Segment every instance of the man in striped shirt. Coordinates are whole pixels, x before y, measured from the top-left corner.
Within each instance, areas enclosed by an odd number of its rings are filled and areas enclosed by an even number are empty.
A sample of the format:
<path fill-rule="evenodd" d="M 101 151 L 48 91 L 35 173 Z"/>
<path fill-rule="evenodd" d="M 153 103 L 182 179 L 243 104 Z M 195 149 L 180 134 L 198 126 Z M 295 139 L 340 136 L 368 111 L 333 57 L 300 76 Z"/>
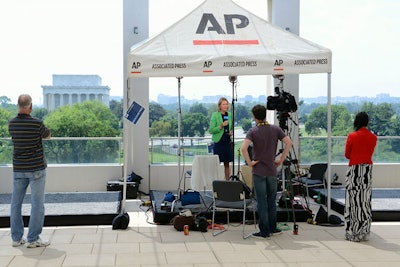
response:
<path fill-rule="evenodd" d="M 18 97 L 18 107 L 19 111 L 17 116 L 9 121 L 9 132 L 12 138 L 14 148 L 13 155 L 13 189 L 11 201 L 11 207 L 10 222 L 11 228 L 12 246 L 16 247 L 26 243 L 28 248 L 48 246 L 50 242 L 42 240 L 40 237 L 42 230 L 45 216 L 44 209 L 46 170 L 47 165 L 44 156 L 42 143 L 42 139 L 49 139 L 51 136 L 50 130 L 43 124 L 42 120 L 35 118 L 30 115 L 32 111 L 32 99 L 30 95 L 23 94 Z M 31 192 L 30 198 L 31 206 L 31 210 L 28 233 L 26 239 L 24 236 L 24 224 L 22 214 L 22 205 L 28 186 L 30 186 Z"/>

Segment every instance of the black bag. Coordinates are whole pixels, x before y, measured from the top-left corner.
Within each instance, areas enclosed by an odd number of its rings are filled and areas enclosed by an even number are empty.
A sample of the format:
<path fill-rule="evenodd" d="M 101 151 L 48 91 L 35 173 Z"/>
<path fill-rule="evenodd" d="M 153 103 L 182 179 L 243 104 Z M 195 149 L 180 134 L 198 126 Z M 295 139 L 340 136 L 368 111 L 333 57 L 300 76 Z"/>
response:
<path fill-rule="evenodd" d="M 322 207 L 324 206 L 320 206 L 320 207 L 315 217 L 315 220 L 317 224 L 324 224 L 328 223 L 328 215 L 327 211 Z"/>
<path fill-rule="evenodd" d="M 115 230 L 121 229 L 123 230 L 127 229 L 130 220 L 129 215 L 128 213 L 122 213 L 124 214 L 120 214 L 115 217 L 112 222 L 112 229 Z"/>
<path fill-rule="evenodd" d="M 186 191 L 185 191 L 183 195 L 181 195 L 180 199 L 182 206 L 188 205 L 191 204 L 200 204 L 200 194 L 198 191 L 188 190 Z"/>
<path fill-rule="evenodd" d="M 330 224 L 337 225 L 341 225 L 345 223 L 341 220 L 341 218 L 333 214 L 329 216 L 328 220 Z"/>
<path fill-rule="evenodd" d="M 209 224 L 206 218 L 207 217 L 201 216 L 195 216 L 195 220 L 194 222 L 193 229 L 191 230 L 203 232 L 207 232 L 208 230 L 208 226 Z"/>
<path fill-rule="evenodd" d="M 315 217 L 316 224 L 323 226 L 331 226 L 329 227 L 343 226 L 344 224 L 344 223 L 341 219 L 341 218 L 333 214 L 329 215 L 329 218 L 327 212 L 321 205 Z"/>
<path fill-rule="evenodd" d="M 136 172 L 131 171 L 133 172 L 129 175 L 128 174 L 127 181 L 128 182 L 134 182 L 138 184 L 142 183 L 140 182 L 143 178 L 135 173 Z"/>

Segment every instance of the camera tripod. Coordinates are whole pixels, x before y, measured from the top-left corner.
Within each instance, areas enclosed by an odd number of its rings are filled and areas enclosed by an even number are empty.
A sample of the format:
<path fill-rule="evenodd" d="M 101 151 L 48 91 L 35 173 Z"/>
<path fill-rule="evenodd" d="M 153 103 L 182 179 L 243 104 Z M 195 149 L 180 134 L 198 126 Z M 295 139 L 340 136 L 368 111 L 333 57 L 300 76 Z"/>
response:
<path fill-rule="evenodd" d="M 309 208 L 309 200 L 304 196 L 301 185 L 300 183 L 296 182 L 296 179 L 299 179 L 300 171 L 299 163 L 296 156 L 294 148 L 292 147 L 289 152 L 288 156 L 284 161 L 281 172 L 282 188 L 282 196 L 284 203 L 286 203 L 288 209 L 291 206 L 293 218 L 294 223 L 293 232 L 296 236 L 298 233 L 298 226 L 296 222 L 295 212 L 295 208 L 302 208 L 308 212 L 312 213 Z M 287 125 L 288 117 L 284 117 L 287 119 L 280 119 L 280 126 L 288 136 L 290 136 L 289 128 Z M 304 206 L 302 202 L 295 201 L 295 196 L 301 195 L 305 202 Z M 294 184 L 297 188 L 297 192 L 295 192 Z M 283 149 L 282 148 L 278 154 L 282 153 Z M 294 169 L 292 173 L 291 169 L 291 165 Z"/>
<path fill-rule="evenodd" d="M 293 177 L 290 168 L 292 164 L 295 168 L 297 174 L 299 169 L 298 165 L 298 161 L 296 157 L 295 152 L 293 147 L 290 148 L 289 154 L 283 163 L 281 171 L 282 193 L 281 197 L 279 202 L 283 202 L 287 208 L 291 207 L 293 219 L 293 234 L 296 235 L 298 234 L 298 226 L 296 221 L 295 208 L 294 190 L 292 181 Z M 290 137 L 290 133 L 289 128 L 287 124 L 289 117 L 293 123 L 297 126 L 297 125 L 290 117 L 288 113 L 278 112 L 279 125 L 284 132 Z M 283 148 L 281 148 L 276 156 L 283 152 Z"/>
<path fill-rule="evenodd" d="M 294 204 L 294 191 L 292 181 L 292 175 L 290 170 L 290 166 L 293 164 L 297 164 L 297 160 L 293 160 L 286 158 L 283 163 L 282 169 L 281 171 L 282 191 L 279 203 L 281 203 L 281 201 L 285 204 L 287 208 L 291 207 L 292 214 L 293 220 L 293 234 L 297 235 L 298 233 L 298 226 L 296 220 L 295 209 Z"/>

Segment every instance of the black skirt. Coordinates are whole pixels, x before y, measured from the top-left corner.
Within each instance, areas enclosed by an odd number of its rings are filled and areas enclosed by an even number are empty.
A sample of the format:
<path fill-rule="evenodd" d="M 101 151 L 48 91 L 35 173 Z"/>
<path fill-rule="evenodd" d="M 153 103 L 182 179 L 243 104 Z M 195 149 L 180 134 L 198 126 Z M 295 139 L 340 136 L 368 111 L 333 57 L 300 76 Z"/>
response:
<path fill-rule="evenodd" d="M 221 162 L 232 162 L 233 160 L 233 143 L 229 135 L 230 134 L 224 133 L 219 142 L 214 143 L 213 150 L 214 154 L 219 156 L 220 163 Z"/>

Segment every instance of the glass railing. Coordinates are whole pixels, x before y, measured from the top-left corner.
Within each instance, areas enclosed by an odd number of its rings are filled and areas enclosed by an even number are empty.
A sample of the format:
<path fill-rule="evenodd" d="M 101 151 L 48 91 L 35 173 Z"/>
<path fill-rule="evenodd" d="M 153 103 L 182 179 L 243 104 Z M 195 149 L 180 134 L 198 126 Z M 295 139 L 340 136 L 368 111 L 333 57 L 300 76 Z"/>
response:
<path fill-rule="evenodd" d="M 173 137 L 169 138 L 150 138 L 149 150 L 150 164 L 175 164 L 179 161 L 178 154 L 179 150 L 178 143 L 178 139 Z M 190 138 L 186 137 L 181 139 L 180 150 L 181 159 L 180 157 L 181 162 L 186 163 L 192 163 L 194 156 L 199 155 L 207 155 L 213 153 L 213 146 L 211 141 L 211 137 L 194 137 Z"/>
<path fill-rule="evenodd" d="M 299 157 L 302 164 L 309 164 L 317 162 L 327 162 L 328 157 L 327 154 L 327 137 L 300 137 L 300 153 Z M 378 136 L 378 141 L 373 156 L 373 163 L 400 163 L 400 136 Z M 349 161 L 344 156 L 345 145 L 347 137 L 339 136 L 341 137 L 336 136 L 331 138 L 331 163 L 346 163 Z"/>
<path fill-rule="evenodd" d="M 43 142 L 48 164 L 123 164 L 123 149 L 121 137 L 54 137 Z M 191 164 L 195 155 L 207 155 L 213 153 L 213 146 L 211 141 L 211 137 L 189 137 L 181 138 L 180 153 L 181 157 L 178 159 L 178 139 L 173 137 L 154 137 L 149 139 L 149 164 L 177 164 L 179 160 L 184 164 Z M 300 147 L 300 154 L 295 156 L 301 164 L 311 164 L 311 163 L 327 161 L 327 137 L 300 137 L 299 141 Z M 374 163 L 396 163 L 400 162 L 400 136 L 394 137 L 379 137 L 373 158 Z M 345 163 L 348 161 L 343 157 L 346 137 L 332 137 L 331 163 Z M 0 138 L 0 165 L 12 164 L 12 143 L 10 138 Z M 235 162 L 244 162 L 243 157 L 238 153 L 244 138 L 235 138 Z"/>
<path fill-rule="evenodd" d="M 307 165 L 317 162 L 328 162 L 327 147 L 327 137 L 299 137 L 300 152 L 298 156 L 291 152 L 292 158 L 297 158 L 301 164 Z M 177 138 L 151 138 L 149 147 L 150 149 L 150 164 L 176 164 L 178 160 L 178 146 Z M 373 157 L 374 163 L 395 163 L 400 162 L 400 136 L 394 137 L 378 137 L 378 140 Z M 204 155 L 213 154 L 211 138 L 181 138 L 181 156 L 180 160 L 185 163 L 191 163 L 196 155 Z M 343 136 L 336 136 L 331 138 L 332 147 L 331 152 L 331 163 L 347 163 L 348 161 L 344 156 L 345 143 L 347 137 Z M 235 138 L 235 162 L 239 161 L 244 162 L 243 158 L 239 153 L 240 148 L 244 138 Z"/>
<path fill-rule="evenodd" d="M 122 137 L 52 137 L 51 139 L 43 141 L 43 146 L 48 164 L 122 164 L 123 154 L 122 141 Z M 12 150 L 13 152 L 12 142 L 10 138 L 0 138 L 0 165 L 12 164 Z"/>

